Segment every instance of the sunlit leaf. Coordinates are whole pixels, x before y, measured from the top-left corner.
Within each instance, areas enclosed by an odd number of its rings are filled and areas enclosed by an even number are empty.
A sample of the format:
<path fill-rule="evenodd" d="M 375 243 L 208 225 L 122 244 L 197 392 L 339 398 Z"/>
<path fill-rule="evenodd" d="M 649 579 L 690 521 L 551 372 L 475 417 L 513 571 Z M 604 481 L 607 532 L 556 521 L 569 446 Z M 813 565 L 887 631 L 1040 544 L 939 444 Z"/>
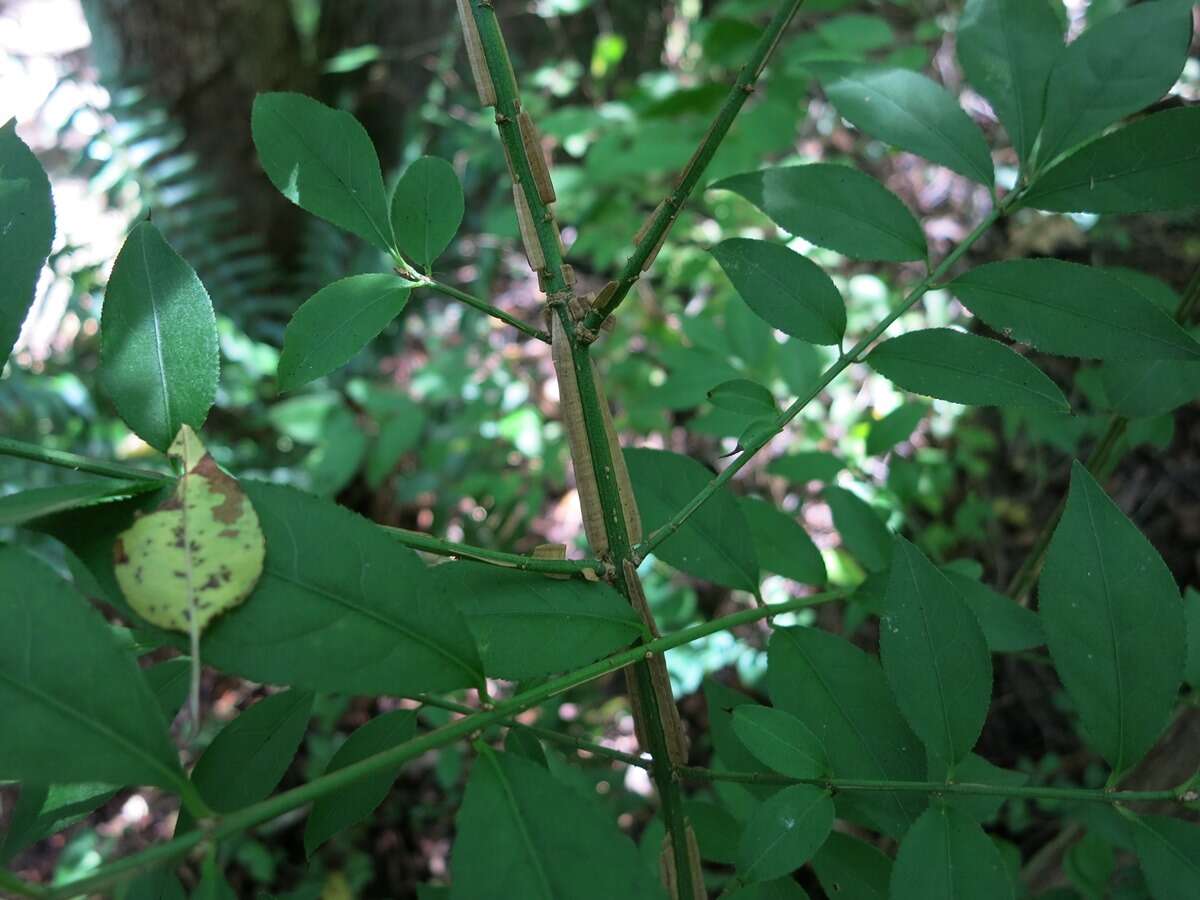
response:
<path fill-rule="evenodd" d="M 427 155 L 416 160 L 408 166 L 397 185 L 391 201 L 391 219 L 398 248 L 421 267 L 429 267 L 453 240 L 464 216 L 464 200 L 462 188 L 453 166 L 445 160 Z"/>
<path fill-rule="evenodd" d="M 40 273 L 50 251 L 55 232 L 55 217 L 49 181 L 40 163 L 16 133 L 16 120 L 12 119 L 0 127 L 0 270 L 4 274 L 0 281 L 0 368 L 6 362 L 18 337 L 24 320 L 33 301 Z"/>
<path fill-rule="evenodd" d="M 188 263 L 170 247 L 153 224 L 143 221 L 130 232 L 115 262 L 105 292 L 101 318 L 101 381 L 122 418 L 137 435 L 158 450 L 165 451 L 184 425 L 200 429 L 216 396 L 219 362 L 216 322 L 209 295 Z"/>
<path fill-rule="evenodd" d="M 169 452 L 182 463 L 183 471 L 168 499 L 155 510 L 136 519 L 133 525 L 118 537 L 114 550 L 116 579 L 129 605 L 144 619 L 157 627 L 199 635 L 214 618 L 243 602 L 255 586 L 262 571 L 265 547 L 256 512 L 234 479 L 219 468 L 190 428 L 184 425 Z"/>
<path fill-rule="evenodd" d="M 828 164 L 777 167 L 730 177 L 714 184 L 711 189 L 733 190 L 758 207 L 785 230 L 814 244 L 834 250 L 856 259 L 898 261 L 925 259 L 927 248 L 923 231 L 903 202 L 872 177 L 849 166 Z"/>
<path fill-rule="evenodd" d="M 738 293 L 754 312 L 770 325 L 790 335 L 812 343 L 829 345 L 841 342 L 846 326 L 845 306 L 840 293 L 827 274 L 815 263 L 785 246 L 767 241 L 732 237 L 718 244 L 712 252 Z"/>
<path fill-rule="evenodd" d="M 280 391 L 290 391 L 331 372 L 350 360 L 384 329 L 404 308 L 408 300 L 411 284 L 395 275 L 385 274 L 364 274 L 341 279 L 318 291 L 301 306 L 287 326 L 278 371 Z"/>
<path fill-rule="evenodd" d="M 387 197 L 377 154 L 369 135 L 354 116 L 297 93 L 267 93 L 256 96 L 251 115 L 252 134 L 260 162 L 273 184 L 286 198 L 307 211 L 356 234 L 382 250 L 389 250 L 393 242 Z"/>
<path fill-rule="evenodd" d="M 989 149 L 982 133 L 945 89 L 924 76 L 906 69 L 866 67 L 846 64 L 821 64 L 816 70 L 827 95 L 842 116 L 870 136 L 939 164 L 990 187 L 995 178 Z"/>
<path fill-rule="evenodd" d="M 970 405 L 1031 406 L 1066 411 L 1070 408 L 1060 389 L 1033 364 L 1000 342 L 948 328 L 935 328 L 911 332 L 883 342 L 872 351 L 867 360 L 871 367 L 902 389 L 948 401 Z"/>

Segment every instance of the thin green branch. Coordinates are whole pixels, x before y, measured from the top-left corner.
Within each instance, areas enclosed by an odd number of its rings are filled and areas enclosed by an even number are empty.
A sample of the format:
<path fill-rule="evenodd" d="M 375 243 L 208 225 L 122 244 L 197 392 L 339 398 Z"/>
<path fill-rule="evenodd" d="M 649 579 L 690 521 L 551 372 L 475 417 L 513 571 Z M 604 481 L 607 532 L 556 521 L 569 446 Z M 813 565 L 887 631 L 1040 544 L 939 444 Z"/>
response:
<path fill-rule="evenodd" d="M 679 178 L 675 187 L 654 213 L 649 224 L 617 279 L 617 287 L 601 308 L 591 310 L 582 323 L 590 333 L 595 334 L 603 322 L 621 303 L 653 259 L 684 204 L 700 183 L 702 176 L 746 101 L 754 93 L 755 85 L 786 27 L 805 0 L 785 0 L 765 29 L 726 97 L 722 106 L 691 160 Z"/>
<path fill-rule="evenodd" d="M 678 530 L 700 508 L 741 470 L 757 453 L 789 424 L 808 404 L 814 400 L 844 371 L 861 358 L 871 345 L 886 332 L 889 327 L 931 290 L 959 259 L 1004 213 L 1020 195 L 1013 193 L 993 209 L 966 238 L 914 287 L 909 292 L 901 303 L 848 351 L 844 352 L 822 375 L 812 390 L 798 398 L 775 419 L 774 428 L 761 434 L 750 444 L 716 477 L 666 523 L 654 531 L 637 548 L 638 558 L 643 558 Z"/>
<path fill-rule="evenodd" d="M 121 479 L 160 481 L 170 480 L 170 476 L 166 474 L 84 456 L 70 452 L 55 450 L 11 439 L 0 438 L 0 456 L 15 457 L 86 473 Z"/>
<path fill-rule="evenodd" d="M 1182 802 L 1178 788 L 1150 791 L 1129 791 L 1098 789 L 1008 786 L 966 782 L 920 782 L 819 778 L 801 779 L 765 772 L 728 772 L 688 766 L 677 769 L 684 779 L 700 781 L 718 781 L 774 785 L 803 784 L 824 787 L 835 792 L 908 792 L 947 795 L 991 796 L 1009 799 L 1030 799 L 1075 802 L 1097 802 L 1110 804 L 1163 801 Z"/>
<path fill-rule="evenodd" d="M 595 559 L 575 560 L 545 559 L 483 548 L 437 538 L 420 532 L 387 526 L 379 526 L 400 543 L 411 548 L 436 555 L 477 561 L 500 567 L 543 573 L 549 575 L 565 575 L 594 581 L 604 578 L 611 569 L 606 563 Z"/>
<path fill-rule="evenodd" d="M 641 585 L 631 584 L 623 563 L 633 557 L 628 523 L 625 518 L 613 455 L 621 450 L 609 444 L 602 401 L 587 346 L 571 313 L 574 292 L 563 257 L 557 223 L 541 192 L 521 129 L 521 103 L 512 65 L 491 0 L 470 0 L 469 7 L 495 94 L 496 125 L 528 216 L 522 228 L 524 241 L 536 240 L 537 248 L 526 246 L 527 255 L 540 258 L 536 267 L 551 310 L 566 339 L 587 441 L 593 478 L 596 482 L 608 546 L 607 557 L 614 565 L 614 586 L 630 602 Z M 688 874 L 692 870 L 680 787 L 672 773 L 667 732 L 668 719 L 661 708 L 648 665 L 640 664 L 633 668 L 632 679 L 641 711 L 641 723 L 654 763 L 652 772 L 678 878 L 676 900 L 700 900 Z M 582 461 L 579 453 L 572 461 L 577 467 Z"/>
<path fill-rule="evenodd" d="M 419 276 L 418 285 L 438 291 L 464 303 L 515 328 L 529 337 L 546 343 L 550 343 L 550 335 L 545 330 L 537 328 L 507 313 L 484 300 L 452 286 L 427 276 Z"/>
<path fill-rule="evenodd" d="M 648 769 L 652 767 L 652 761 L 564 733 L 522 723 L 514 719 L 506 719 L 497 723 L 508 728 L 521 727 L 545 741 L 620 763 Z M 412 698 L 426 705 L 466 715 L 474 714 L 478 709 L 448 699 L 420 693 Z"/>
<path fill-rule="evenodd" d="M 846 596 L 839 591 L 797 599 L 768 607 L 747 609 L 712 621 L 691 626 L 645 644 L 638 645 L 551 680 L 482 711 L 464 717 L 400 745 L 381 752 L 238 811 L 200 821 L 196 829 L 114 863 L 85 878 L 45 890 L 40 896 L 57 900 L 103 891 L 146 869 L 178 858 L 206 840 L 220 841 L 377 774 L 390 771 L 426 753 L 467 738 L 481 728 L 504 721 L 551 698 L 644 660 L 646 653 L 661 653 L 719 632 L 755 622 L 770 615 L 799 610 L 814 603 Z"/>

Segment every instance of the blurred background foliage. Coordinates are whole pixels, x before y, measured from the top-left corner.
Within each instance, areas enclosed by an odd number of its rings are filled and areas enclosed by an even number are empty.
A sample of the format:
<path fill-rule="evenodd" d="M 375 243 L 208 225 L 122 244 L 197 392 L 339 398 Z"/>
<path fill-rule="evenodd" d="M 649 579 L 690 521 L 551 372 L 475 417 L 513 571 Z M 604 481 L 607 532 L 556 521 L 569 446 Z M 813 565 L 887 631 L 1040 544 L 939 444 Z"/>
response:
<path fill-rule="evenodd" d="M 373 134 L 389 181 L 425 153 L 450 159 L 467 190 L 467 221 L 436 274 L 534 322 L 542 299 L 519 250 L 510 190 L 492 123 L 471 90 L 452 6 L 444 0 L 211 0 L 0 0 L 0 122 L 13 116 L 52 174 L 60 232 L 32 314 L 0 383 L 0 433 L 62 449 L 156 465 L 156 454 L 130 434 L 97 384 L 98 320 L 106 273 L 128 226 L 148 215 L 198 271 L 217 308 L 222 354 L 221 388 L 205 436 L 218 461 L 239 475 L 295 483 L 384 523 L 517 553 L 549 541 L 583 545 L 547 348 L 454 301 L 424 293 L 351 365 L 294 394 L 279 396 L 274 379 L 284 324 L 302 301 L 331 280 L 384 265 L 377 252 L 286 203 L 259 169 L 249 136 L 249 108 L 256 91 L 297 90 L 353 112 Z M 870 583 L 880 521 L 903 531 L 933 556 L 1003 592 L 1064 491 L 1071 457 L 1086 455 L 1110 421 L 1109 376 L 1096 364 L 1038 359 L 1069 396 L 1074 413 L 978 410 L 905 397 L 861 366 L 834 384 L 735 481 L 737 491 L 768 498 L 803 524 L 821 549 L 832 583 L 866 588 L 824 625 L 873 642 Z M 501 10 L 526 101 L 550 152 L 570 256 L 585 291 L 600 288 L 701 138 L 772 0 L 525 0 Z M 642 279 L 597 352 L 626 443 L 675 449 L 718 467 L 749 421 L 708 404 L 705 392 L 733 376 L 755 379 L 786 401 L 809 386 L 835 353 L 775 334 L 741 303 L 707 251 L 722 235 L 778 236 L 769 219 L 731 192 L 697 193 L 648 279 Z M 964 87 L 952 53 L 955 7 L 934 1 L 810 0 L 708 173 L 709 180 L 775 163 L 847 160 L 885 182 L 923 221 L 935 258 L 968 232 L 991 202 L 985 190 L 945 170 L 866 139 L 839 119 L 804 69 L 811 60 L 877 60 L 933 73 L 1002 147 L 988 104 Z M 288 818 L 229 846 L 231 879 L 241 895 L 287 890 L 293 897 L 412 896 L 413 885 L 444 873 L 465 758 L 455 748 L 406 771 L 372 824 L 335 839 L 309 862 Z M 1125 269 L 1169 309 L 1200 261 L 1194 215 L 1102 219 L 1022 211 L 971 251 L 974 260 L 1044 255 Z M 1182 585 L 1200 584 L 1200 419 L 1195 404 L 1129 423 L 1109 488 L 1160 551 Z M 997 704 L 983 737 L 988 757 L 1043 784 L 1092 782 L 1052 674 L 1031 654 L 997 671 Z M 169 812 L 152 792 L 108 798 L 88 822 L 31 849 L 7 847 L 19 868 L 67 880 L 171 831 Z M 997 826 L 1046 887 L 1085 897 L 1112 863 L 1105 845 L 1054 839 L 1104 829 L 1103 814 L 1065 826 L 1051 804 L 1009 803 Z M 752 629 L 674 650 L 667 659 L 685 715 L 702 735 L 709 725 L 703 691 L 754 690 L 765 666 L 763 630 Z M 916 269 L 853 261 L 797 240 L 790 243 L 830 271 L 847 299 L 850 336 L 864 332 L 899 300 Z M 651 603 L 664 631 L 730 611 L 750 598 L 694 582 L 651 559 L 642 566 Z M 537 723 L 634 749 L 629 714 L 614 683 L 539 710 Z M 652 828 L 643 771 L 568 764 L 551 752 L 553 771 L 585 791 L 602 794 L 633 832 Z M 326 696 L 287 786 L 320 772 L 346 733 L 383 707 Z M 261 693 L 251 685 L 209 678 L 210 728 Z M 967 322 L 954 299 L 937 291 L 900 322 L 903 329 Z M 0 493 L 71 478 L 70 472 L 1 459 Z M 1125 6 L 1124 0 L 1071 0 L 1061 10 L 1070 33 Z M 1200 62 L 1193 54 L 1172 100 L 1200 99 Z M 777 575 L 760 587 L 767 602 L 811 589 Z M 1015 157 L 998 152 L 999 178 L 1015 178 Z"/>

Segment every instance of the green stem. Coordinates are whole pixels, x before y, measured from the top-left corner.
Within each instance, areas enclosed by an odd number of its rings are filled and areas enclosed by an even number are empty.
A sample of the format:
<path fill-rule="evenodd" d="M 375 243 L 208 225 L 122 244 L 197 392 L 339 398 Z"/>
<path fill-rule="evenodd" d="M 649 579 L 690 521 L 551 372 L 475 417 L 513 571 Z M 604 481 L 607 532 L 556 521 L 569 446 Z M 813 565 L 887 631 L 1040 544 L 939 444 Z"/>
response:
<path fill-rule="evenodd" d="M 616 289 L 603 306 L 589 312 L 583 323 L 585 329 L 594 334 L 608 316 L 617 308 L 640 277 L 648 262 L 667 234 L 683 205 L 699 185 L 702 176 L 746 101 L 754 93 L 754 86 L 778 43 L 783 32 L 805 0 L 785 0 L 781 5 L 760 37 L 746 63 L 740 71 L 713 123 L 672 191 L 654 213 L 649 226 L 618 276 Z"/>
<path fill-rule="evenodd" d="M 776 418 L 773 429 L 761 434 L 748 446 L 744 448 L 734 460 L 666 523 L 649 535 L 637 549 L 638 558 L 643 558 L 662 542 L 678 531 L 687 520 L 741 470 L 756 454 L 791 422 L 808 404 L 814 400 L 844 371 L 860 359 L 863 353 L 898 319 L 918 302 L 949 270 L 968 249 L 999 219 L 1019 195 L 1012 194 L 990 212 L 968 236 L 912 289 L 895 309 L 825 371 L 808 393 L 799 397 Z"/>
<path fill-rule="evenodd" d="M 146 869 L 176 859 L 207 839 L 221 841 L 379 773 L 392 771 L 419 756 L 469 737 L 475 731 L 510 718 L 551 698 L 642 661 L 646 653 L 661 653 L 719 632 L 758 621 L 770 615 L 799 610 L 814 603 L 844 597 L 844 591 L 806 597 L 768 607 L 747 609 L 706 623 L 697 624 L 645 644 L 638 645 L 551 680 L 482 711 L 469 715 L 393 748 L 381 752 L 238 811 L 204 821 L 201 827 L 114 863 L 85 878 L 51 888 L 41 896 L 58 900 L 102 891 Z"/>
<path fill-rule="evenodd" d="M 464 303 L 515 328 L 519 331 L 534 339 L 547 343 L 550 341 L 550 336 L 545 330 L 539 329 L 466 292 L 427 276 L 420 276 L 419 285 L 433 289 L 447 295 Z"/>
<path fill-rule="evenodd" d="M 497 566 L 554 575 L 565 575 L 593 580 L 604 579 L 610 567 L 604 562 L 592 559 L 573 560 L 542 559 L 525 555 L 487 549 L 441 539 L 420 532 L 387 526 L 379 526 L 401 544 L 411 548 L 436 555 L 474 560 Z"/>
<path fill-rule="evenodd" d="M 166 474 L 84 456 L 69 452 L 51 449 L 11 439 L 0 438 L 0 456 L 9 456 L 117 479 L 164 481 L 171 479 Z"/>
<path fill-rule="evenodd" d="M 688 766 L 678 768 L 683 779 L 702 781 L 715 781 L 775 785 L 802 784 L 824 787 L 835 792 L 909 792 L 948 795 L 994 796 L 1009 799 L 1029 799 L 1076 802 L 1097 802 L 1114 804 L 1130 802 L 1179 801 L 1178 789 L 1147 791 L 1129 791 L 1098 789 L 1006 786 L 964 782 L 920 782 L 819 778 L 800 779 L 766 772 L 728 772 Z"/>
<path fill-rule="evenodd" d="M 623 562 L 632 558 L 631 540 L 624 516 L 613 453 L 621 450 L 609 444 L 600 394 L 586 345 L 570 311 L 575 294 L 565 268 L 554 215 L 540 195 L 520 127 L 521 103 L 512 65 L 491 0 L 471 0 L 470 6 L 496 97 L 495 122 L 518 187 L 525 199 L 544 264 L 538 274 L 552 314 L 558 316 L 567 342 L 575 377 L 591 463 L 598 490 L 608 544 L 608 558 L 613 564 L 613 584 L 628 601 L 641 586 L 629 583 Z M 669 757 L 666 718 L 660 709 L 649 668 L 644 662 L 634 667 L 633 679 L 644 721 L 640 723 L 649 743 L 648 749 L 654 761 L 652 775 L 658 793 L 678 879 L 678 900 L 698 900 L 688 874 L 691 870 L 680 786 L 674 778 Z M 580 460 L 572 459 L 578 473 Z"/>

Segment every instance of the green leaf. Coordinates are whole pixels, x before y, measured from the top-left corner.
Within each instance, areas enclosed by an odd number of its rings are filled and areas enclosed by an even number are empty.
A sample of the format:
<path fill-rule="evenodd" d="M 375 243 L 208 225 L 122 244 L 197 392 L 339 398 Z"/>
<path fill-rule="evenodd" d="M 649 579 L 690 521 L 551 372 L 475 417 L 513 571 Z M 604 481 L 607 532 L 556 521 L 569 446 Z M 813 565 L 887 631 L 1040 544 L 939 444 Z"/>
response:
<path fill-rule="evenodd" d="M 953 281 L 947 288 L 994 330 L 1048 353 L 1089 358 L 1200 359 L 1200 346 L 1164 311 L 1113 273 L 1087 266 L 1053 259 L 997 261 L 973 269 Z"/>
<path fill-rule="evenodd" d="M 822 743 L 802 721 L 782 709 L 746 704 L 735 709 L 733 713 L 733 730 L 744 746 L 761 762 L 774 771 L 787 776 L 800 779 L 818 778 L 829 774 L 829 766 Z"/>
<path fill-rule="evenodd" d="M 496 752 L 482 745 L 457 817 L 457 839 L 451 856 L 452 900 L 611 900 L 618 897 L 662 899 L 663 891 L 641 864 L 636 848 L 591 798 L 560 782 L 541 767 L 522 758 Z M 503 860 L 503 877 L 497 877 L 496 860 Z"/>
<path fill-rule="evenodd" d="M 917 428 L 920 422 L 929 411 L 928 403 L 905 403 L 895 409 L 882 419 L 871 424 L 866 443 L 866 453 L 870 456 L 878 455 L 888 452 L 897 444 L 909 438 Z"/>
<path fill-rule="evenodd" d="M 4 273 L 0 283 L 0 369 L 6 363 L 34 299 L 38 280 L 52 246 L 55 230 L 55 217 L 49 180 L 37 159 L 16 133 L 16 121 L 12 118 L 0 128 L 0 236 L 0 272 Z"/>
<path fill-rule="evenodd" d="M 733 716 L 736 709 L 746 704 L 755 705 L 753 700 L 745 694 L 733 689 L 710 677 L 706 677 L 702 683 L 702 689 L 705 697 L 709 726 L 709 736 L 717 757 L 723 765 L 733 771 L 766 772 L 770 770 L 739 740 L 733 726 Z M 764 785 L 745 784 L 747 791 L 760 799 L 774 792 L 772 787 Z"/>
<path fill-rule="evenodd" d="M 629 645 L 643 633 L 643 624 L 632 606 L 608 584 L 552 579 L 538 573 L 502 570 L 490 565 L 468 562 L 450 562 L 432 568 L 428 590 L 436 607 L 460 610 L 475 637 L 486 675 L 512 680 L 531 678 L 576 668 Z"/>
<path fill-rule="evenodd" d="M 1180 595 L 1172 576 L 1155 549 L 1114 504 L 1079 461 L 1075 461 L 1066 507 L 1050 544 L 1039 586 L 1039 610 L 1055 666 L 1081 717 L 1086 736 L 1117 773 L 1125 772 L 1147 752 L 1167 723 L 1182 680 L 1185 651 L 1185 625 Z"/>
<path fill-rule="evenodd" d="M 310 691 L 288 690 L 268 696 L 242 712 L 221 730 L 200 757 L 190 776 L 202 797 L 215 812 L 227 813 L 258 802 L 272 793 L 289 768 L 307 728 L 312 711 L 314 696 Z M 192 828 L 193 820 L 185 811 L 180 814 L 175 833 L 181 834 Z"/>
<path fill-rule="evenodd" d="M 399 250 L 422 267 L 428 268 L 452 241 L 462 221 L 465 209 L 463 191 L 453 166 L 441 158 L 424 156 L 410 164 L 397 184 L 391 203 L 391 221 Z"/>
<path fill-rule="evenodd" d="M 1185 668 L 1185 681 L 1195 690 L 1200 690 L 1200 592 L 1189 586 L 1184 594 L 1186 629 L 1187 657 Z"/>
<path fill-rule="evenodd" d="M 123 500 L 140 493 L 162 487 L 164 482 L 152 481 L 134 481 L 114 479 L 104 479 L 70 484 L 38 488 L 0 496 L 0 527 L 20 525 L 45 516 L 103 503 Z"/>
<path fill-rule="evenodd" d="M 252 135 L 260 161 L 270 180 L 285 197 L 303 209 L 361 237 L 383 251 L 391 250 L 393 239 L 387 197 L 376 151 L 367 132 L 352 115 L 296 93 L 265 93 L 254 98 L 251 123 Z"/>
<path fill-rule="evenodd" d="M 28 782 L 22 784 L 20 793 L 10 816 L 8 829 L 0 839 L 0 864 L 5 863 L 21 850 L 49 835 L 65 829 L 108 802 L 119 790 L 120 786 L 98 783 L 52 784 L 48 787 Z M 177 657 L 141 670 L 162 711 L 167 724 L 173 720 L 183 703 L 188 690 L 191 668 L 189 658 Z"/>
<path fill-rule="evenodd" d="M 811 481 L 832 482 L 836 480 L 836 476 L 844 469 L 844 463 L 833 454 L 821 451 L 803 451 L 776 458 L 767 467 L 767 473 L 782 477 L 795 484 L 805 484 Z"/>
<path fill-rule="evenodd" d="M 1013 652 L 1031 649 L 1044 644 L 1045 638 L 1040 619 L 1037 614 L 976 580 L 955 572 L 943 571 L 946 576 L 978 620 L 991 652 Z"/>
<path fill-rule="evenodd" d="M 845 306 L 840 294 L 830 278 L 817 264 L 783 245 L 766 241 L 732 237 L 713 248 L 712 253 L 739 294 L 756 314 L 769 324 L 785 333 L 812 343 L 826 345 L 838 344 L 844 335 L 846 324 Z"/>
<path fill-rule="evenodd" d="M 1009 136 L 1013 147 L 1023 162 L 1030 158 L 1041 125 L 1047 79 L 1063 44 L 1062 26 L 1048 0 L 968 0 L 956 30 L 956 46 L 958 59 L 969 81 L 989 102 Z"/>
<path fill-rule="evenodd" d="M 167 868 L 159 868 L 144 873 L 130 882 L 123 895 L 123 900 L 185 900 L 186 895 L 183 887 L 175 873 Z"/>
<path fill-rule="evenodd" d="M 0 706 L 4 707 L 7 727 L 0 729 L 0 778 L 32 783 L 100 781 L 112 784 L 151 784 L 177 791 L 185 781 L 160 708 L 132 658 L 121 647 L 102 617 L 41 561 L 16 547 L 0 547 L 0 584 L 21 585 L 21 591 L 0 591 L 0 617 L 6 624 L 0 631 Z"/>
<path fill-rule="evenodd" d="M 418 446 L 426 423 L 426 416 L 422 408 L 407 398 L 402 398 L 405 408 L 383 421 L 378 435 L 369 453 L 366 472 L 368 486 L 377 490 L 395 469 L 402 456 Z"/>
<path fill-rule="evenodd" d="M 737 857 L 737 848 L 742 832 L 742 826 L 726 808 L 716 803 L 703 800 L 687 799 L 683 805 L 684 816 L 693 829 L 700 855 L 702 860 L 731 865 L 735 864 Z"/>
<path fill-rule="evenodd" d="M 115 261 L 105 292 L 101 321 L 101 379 L 121 418 L 143 441 L 164 452 L 185 424 L 199 431 L 216 396 L 219 367 L 218 339 L 214 312 L 207 292 L 188 263 L 170 247 L 153 224 L 147 221 L 133 227 Z"/>
<path fill-rule="evenodd" d="M 471 633 L 461 615 L 434 599 L 429 592 L 429 574 L 414 552 L 400 546 L 374 525 L 346 510 L 287 487 L 244 481 L 241 486 L 258 513 L 268 548 L 262 578 L 250 599 L 212 624 L 204 636 L 204 658 L 213 665 L 254 681 L 349 693 L 403 695 L 481 685 L 484 676 Z"/>
<path fill-rule="evenodd" d="M 844 900 L 888 900 L 892 860 L 875 846 L 836 831 L 831 834 L 812 861 L 813 868 L 822 887 L 829 896 Z"/>
<path fill-rule="evenodd" d="M 235 479 L 221 470 L 186 424 L 169 449 L 169 455 L 180 460 L 182 473 L 169 495 L 158 507 L 136 518 L 129 528 L 118 536 L 114 549 L 114 572 L 122 594 L 141 619 L 159 628 L 191 634 L 194 641 L 215 617 L 244 602 L 261 576 L 265 547 L 257 516 Z"/>
<path fill-rule="evenodd" d="M 801 886 L 790 877 L 783 878 L 744 886 L 727 895 L 727 900 L 809 900 L 809 896 Z"/>
<path fill-rule="evenodd" d="M 810 785 L 793 785 L 782 790 L 762 803 L 747 823 L 738 850 L 736 867 L 743 880 L 760 881 L 782 877 L 806 863 L 819 848 L 831 831 L 835 814 L 833 801 L 827 791 Z"/>
<path fill-rule="evenodd" d="M 1071 407 L 1055 383 L 1029 361 L 1000 342 L 948 328 L 935 328 L 916 331 L 885 341 L 873 350 L 867 360 L 871 367 L 902 389 L 952 402 L 970 405 L 1031 406 L 1067 412 Z"/>
<path fill-rule="evenodd" d="M 398 764 L 395 769 L 360 779 L 334 793 L 324 795 L 316 800 L 309 815 L 304 834 L 305 851 L 308 856 L 335 834 L 369 817 L 385 798 L 402 766 Z M 376 716 L 352 733 L 334 754 L 325 770 L 328 774 L 410 740 L 416 733 L 416 713 L 411 710 L 396 710 Z"/>
<path fill-rule="evenodd" d="M 410 283 L 392 274 L 364 274 L 341 279 L 323 288 L 306 301 L 297 311 L 286 328 L 278 370 L 279 390 L 291 391 L 329 373 L 348 362 L 385 328 L 404 308 L 409 298 Z"/>
<path fill-rule="evenodd" d="M 541 742 L 536 733 L 526 726 L 520 725 L 514 725 L 509 727 L 504 744 L 505 752 L 520 756 L 549 770 L 549 762 Z"/>
<path fill-rule="evenodd" d="M 661 543 L 654 552 L 657 557 L 682 571 L 721 585 L 753 592 L 758 588 L 759 569 L 748 524 L 733 495 L 723 486 L 672 536 Z M 649 534 L 665 524 L 713 479 L 713 473 L 696 460 L 672 452 L 642 448 L 628 448 L 624 452 L 645 533 Z"/>
<path fill-rule="evenodd" d="M 1036 158 L 1043 163 L 1052 161 L 1058 154 L 1090 138 L 1110 124 L 1157 101 L 1173 86 L 1185 63 L 1191 38 L 1191 3 L 1163 0 L 1135 5 L 1092 26 L 1060 53 L 1047 83 L 1043 128 Z"/>
<path fill-rule="evenodd" d="M 845 165 L 813 164 L 771 168 L 731 177 L 713 184 L 710 188 L 734 191 L 755 205 L 785 230 L 819 246 L 831 249 L 855 259 L 893 261 L 924 260 L 927 254 L 926 240 L 921 227 L 900 199 L 869 175 Z"/>
<path fill-rule="evenodd" d="M 822 496 L 830 508 L 835 526 L 840 536 L 843 545 L 865 569 L 872 572 L 887 569 L 891 561 L 894 537 L 873 507 L 849 490 L 835 486 L 829 486 L 824 489 Z"/>
<path fill-rule="evenodd" d="M 901 842 L 892 872 L 889 900 L 927 900 L 934 897 L 958 900 L 1013 900 L 1012 886 L 998 850 L 978 824 L 964 813 L 945 806 L 931 806 L 920 818 Z"/>
<path fill-rule="evenodd" d="M 1035 181 L 1028 193 L 1021 198 L 1020 205 L 1051 211 L 1121 214 L 1180 209 L 1200 205 L 1200 108 L 1185 107 L 1161 111 L 1129 124 L 1085 146 L 1050 169 Z"/>
<path fill-rule="evenodd" d="M 979 623 L 947 578 L 912 544 L 897 536 L 886 597 L 887 612 L 880 627 L 880 651 L 884 670 L 905 718 L 928 749 L 952 766 L 969 753 L 979 736 L 989 708 L 992 690 L 991 656 Z"/>
<path fill-rule="evenodd" d="M 821 64 L 816 70 L 827 96 L 844 118 L 872 137 L 940 164 L 989 187 L 994 183 L 994 172 L 990 152 L 982 133 L 946 90 L 926 77 L 908 69 L 865 67 L 843 64 Z"/>
<path fill-rule="evenodd" d="M 798 717 L 821 740 L 835 778 L 907 781 L 923 779 L 925 772 L 924 752 L 901 715 L 876 661 L 839 637 L 810 628 L 777 628 L 770 639 L 767 686 L 774 705 Z M 898 792 L 883 792 L 873 795 L 848 793 L 838 796 L 842 814 L 896 837 L 904 833 L 925 805 L 924 796 Z"/>
<path fill-rule="evenodd" d="M 1200 889 L 1200 826 L 1193 822 L 1159 816 L 1142 816 L 1135 820 L 1132 830 L 1139 863 L 1155 900 L 1192 900 Z"/>
<path fill-rule="evenodd" d="M 721 383 L 708 392 L 708 398 L 716 407 L 750 416 L 774 416 L 778 412 L 774 397 L 767 388 L 755 382 L 745 379 L 735 379 Z"/>
<path fill-rule="evenodd" d="M 791 516 L 780 511 L 770 502 L 758 498 L 742 497 L 738 502 L 752 533 L 756 555 L 763 569 L 804 584 L 819 586 L 826 584 L 827 574 L 821 553 L 803 527 Z"/>
<path fill-rule="evenodd" d="M 1113 359 L 1104 362 L 1100 372 L 1108 408 L 1118 415 L 1133 419 L 1164 415 L 1200 397 L 1200 361 Z"/>

